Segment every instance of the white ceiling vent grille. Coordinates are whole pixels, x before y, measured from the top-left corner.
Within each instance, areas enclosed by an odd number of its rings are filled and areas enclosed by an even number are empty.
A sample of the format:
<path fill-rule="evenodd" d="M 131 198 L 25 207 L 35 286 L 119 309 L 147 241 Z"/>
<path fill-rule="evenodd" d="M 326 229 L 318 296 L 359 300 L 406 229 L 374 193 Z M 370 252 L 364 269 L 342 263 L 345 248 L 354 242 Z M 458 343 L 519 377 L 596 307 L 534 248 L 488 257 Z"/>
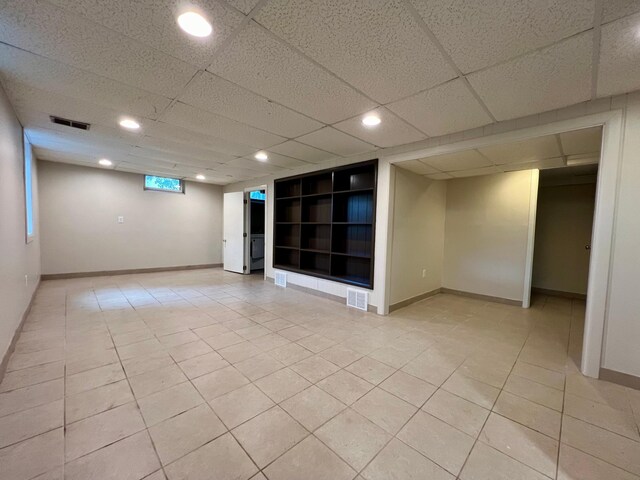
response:
<path fill-rule="evenodd" d="M 367 312 L 368 302 L 368 292 L 349 288 L 347 290 L 347 305 Z"/>
<path fill-rule="evenodd" d="M 287 274 L 283 272 L 276 271 L 275 274 L 275 284 L 276 286 L 285 287 L 286 289 L 287 283 Z"/>

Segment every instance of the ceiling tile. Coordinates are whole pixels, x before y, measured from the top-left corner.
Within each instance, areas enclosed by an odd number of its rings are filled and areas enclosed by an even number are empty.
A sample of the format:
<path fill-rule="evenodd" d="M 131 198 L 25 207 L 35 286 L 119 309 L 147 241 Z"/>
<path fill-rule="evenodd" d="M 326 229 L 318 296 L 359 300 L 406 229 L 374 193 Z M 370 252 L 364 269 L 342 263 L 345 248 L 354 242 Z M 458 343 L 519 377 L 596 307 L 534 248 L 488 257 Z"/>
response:
<path fill-rule="evenodd" d="M 169 139 L 173 141 L 190 145 L 194 145 L 228 155 L 237 156 L 243 156 L 255 151 L 254 147 L 207 134 L 190 130 L 166 123 L 162 122 L 155 122 L 144 126 L 144 134 L 156 138 L 162 138 Z"/>
<path fill-rule="evenodd" d="M 260 172 L 264 175 L 267 175 L 271 173 L 276 173 L 285 170 L 283 167 L 280 167 L 267 162 L 260 162 L 256 160 L 245 158 L 241 158 L 239 159 L 235 159 L 227 163 L 226 166 L 231 167 L 241 168 L 253 171 Z"/>
<path fill-rule="evenodd" d="M 503 120 L 521 117 L 582 102 L 590 98 L 591 79 L 592 33 L 588 31 L 545 49 L 540 50 L 500 65 L 469 75 L 469 81 L 489 109 L 498 120 Z"/>
<path fill-rule="evenodd" d="M 295 139 L 302 143 L 328 151 L 341 156 L 347 156 L 370 151 L 375 150 L 375 146 L 364 142 L 330 127 L 326 127 L 317 131 Z"/>
<path fill-rule="evenodd" d="M 200 143 L 195 144 L 176 141 L 172 139 L 164 137 L 158 137 L 145 135 L 136 141 L 136 146 L 143 148 L 147 148 L 171 155 L 180 155 L 200 159 L 223 163 L 237 157 L 222 153 L 210 148 L 203 147 Z"/>
<path fill-rule="evenodd" d="M 92 22 L 72 12 L 57 7 L 43 0 L 5 0 L 0 3 L 0 41 L 64 63 L 168 97 L 173 98 L 197 71 L 196 67 Z"/>
<path fill-rule="evenodd" d="M 258 148 L 264 148 L 282 142 L 285 138 L 252 127 L 177 101 L 163 116 L 162 120 L 167 123 L 214 136 L 220 136 L 228 140 L 246 144 Z"/>
<path fill-rule="evenodd" d="M 241 23 L 244 16 L 223 2 L 200 0 L 190 0 L 188 10 L 196 9 L 209 20 L 213 28 L 213 34 L 205 38 L 192 37 L 181 30 L 177 23 L 177 17 L 187 9 L 185 4 L 171 0 L 138 0 L 132 1 L 78 0 L 48 0 L 57 5 L 83 17 L 159 50 L 201 68 L 206 68 L 210 63 L 217 46 L 221 44 Z"/>
<path fill-rule="evenodd" d="M 422 162 L 442 172 L 448 172 L 491 166 L 493 163 L 483 156 L 476 150 L 466 150 L 464 151 L 428 157 L 420 159 Z"/>
<path fill-rule="evenodd" d="M 321 128 L 323 124 L 298 113 L 251 92 L 209 72 L 202 72 L 197 78 L 192 81 L 179 98 L 184 103 L 207 110 L 288 138 L 292 138 Z"/>
<path fill-rule="evenodd" d="M 524 163 L 561 156 L 557 138 L 554 134 L 541 137 L 535 138 L 520 142 L 499 144 L 477 149 L 485 156 L 495 164 L 499 165 L 517 163 Z"/>
<path fill-rule="evenodd" d="M 332 123 L 351 117 L 375 107 L 375 104 L 359 93 L 271 36 L 256 24 L 251 24 L 236 36 L 214 61 L 209 70 L 214 73 L 277 102 L 325 123 Z"/>
<path fill-rule="evenodd" d="M 461 171 L 448 172 L 454 177 L 457 178 L 487 175 L 502 173 L 502 171 L 498 167 L 492 166 L 486 166 L 488 167 L 483 167 L 471 169 L 468 169 Z"/>
<path fill-rule="evenodd" d="M 603 5 L 602 22 L 605 23 L 630 15 L 640 12 L 640 0 L 606 0 L 602 2 Z"/>
<path fill-rule="evenodd" d="M 594 14 L 594 0 L 547 0 L 503 1 L 453 0 L 449 1 L 435 0 L 410 0 L 425 22 L 442 44 L 455 63 L 465 74 L 509 59 L 522 54 L 554 43 L 588 29 L 592 27 Z"/>
<path fill-rule="evenodd" d="M 264 162 L 256 160 L 253 155 L 243 157 L 253 162 L 256 162 L 260 164 L 266 164 L 275 166 L 283 168 L 293 168 L 302 166 L 309 165 L 309 163 L 304 161 L 287 156 L 275 153 L 270 149 L 267 151 L 268 155 L 268 160 Z"/>
<path fill-rule="evenodd" d="M 598 96 L 606 96 L 619 94 L 640 89 L 640 42 L 639 38 L 640 24 L 640 15 L 635 15 L 608 24 L 603 26 L 601 32 L 600 62 L 598 72 Z"/>
<path fill-rule="evenodd" d="M 424 163 L 419 160 L 410 160 L 394 164 L 397 165 L 396 166 L 410 171 L 420 175 L 423 175 L 440 173 L 438 170 Z"/>
<path fill-rule="evenodd" d="M 390 147 L 414 142 L 425 139 L 425 135 L 383 107 L 381 107 L 366 113 L 377 114 L 381 120 L 380 124 L 374 127 L 368 127 L 362 124 L 362 116 L 358 116 L 333 125 L 333 127 L 379 147 Z"/>
<path fill-rule="evenodd" d="M 559 158 L 554 158 L 525 163 L 517 163 L 501 165 L 500 167 L 503 171 L 507 172 L 512 171 L 527 170 L 536 169 L 545 169 L 552 168 L 565 167 L 566 165 L 562 157 L 557 157 Z"/>
<path fill-rule="evenodd" d="M 368 0 L 348 1 L 322 0 L 270 0 L 256 17 L 257 21 L 364 93 L 381 103 L 386 103 L 441 83 L 457 75 L 429 39 L 418 22 L 401 0 L 373 1 Z"/>
<path fill-rule="evenodd" d="M 74 68 L 66 65 L 4 44 L 0 44 L 0 78 L 6 82 L 13 82 L 20 83 L 33 88 L 109 107 L 111 109 L 120 110 L 122 114 L 133 115 L 149 118 L 156 118 L 157 114 L 169 105 L 169 99 L 92 73 Z"/>
<path fill-rule="evenodd" d="M 447 180 L 453 178 L 453 176 L 448 173 L 436 173 L 432 174 L 429 174 L 424 176 L 433 180 Z"/>
<path fill-rule="evenodd" d="M 247 14 L 258 4 L 259 0 L 226 0 L 227 3 L 233 6 L 242 12 Z"/>
<path fill-rule="evenodd" d="M 592 127 L 594 128 L 589 128 L 562 133 L 559 135 L 563 150 L 564 155 L 573 155 L 597 152 L 600 152 L 602 139 L 602 127 Z"/>
<path fill-rule="evenodd" d="M 492 120 L 465 84 L 463 80 L 457 79 L 400 101 L 390 104 L 388 108 L 430 136 L 438 136 L 474 128 L 491 123 Z"/>
<path fill-rule="evenodd" d="M 196 168 L 214 168 L 222 164 L 219 158 L 212 156 L 205 158 L 198 157 L 184 153 L 172 153 L 147 147 L 135 146 L 131 150 L 130 154 L 137 157 L 143 157 L 154 164 L 162 162 L 172 165 L 190 166 Z"/>
<path fill-rule="evenodd" d="M 335 158 L 335 154 L 328 152 L 294 141 L 288 141 L 281 144 L 268 148 L 270 152 L 274 152 L 311 163 L 319 163 L 331 158 Z"/>

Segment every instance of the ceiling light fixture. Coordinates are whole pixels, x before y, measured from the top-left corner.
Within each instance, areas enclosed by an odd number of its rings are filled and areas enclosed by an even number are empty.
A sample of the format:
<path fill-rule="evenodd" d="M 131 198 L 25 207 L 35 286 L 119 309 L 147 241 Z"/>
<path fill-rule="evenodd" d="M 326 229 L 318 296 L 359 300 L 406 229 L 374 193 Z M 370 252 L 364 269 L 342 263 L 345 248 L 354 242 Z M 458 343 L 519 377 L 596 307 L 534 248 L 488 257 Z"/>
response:
<path fill-rule="evenodd" d="M 201 15 L 191 10 L 180 15 L 177 20 L 180 27 L 187 33 L 193 36 L 200 37 L 206 37 L 212 34 L 212 25 Z"/>
<path fill-rule="evenodd" d="M 266 152 L 262 151 L 260 151 L 255 154 L 255 158 L 260 161 L 266 161 L 268 160 L 268 156 Z"/>
<path fill-rule="evenodd" d="M 119 125 L 124 128 L 130 130 L 137 130 L 140 128 L 140 124 L 136 121 L 130 118 L 122 118 L 124 119 L 120 120 Z"/>
<path fill-rule="evenodd" d="M 368 115 L 366 115 L 362 120 L 363 125 L 367 126 L 368 127 L 373 127 L 378 125 L 382 122 L 379 116 L 372 114 Z"/>
<path fill-rule="evenodd" d="M 111 166 L 112 164 L 113 163 L 109 160 L 105 158 L 98 160 L 98 163 L 103 166 Z"/>
<path fill-rule="evenodd" d="M 197 174 L 196 177 L 196 179 L 201 180 L 205 180 L 206 177 L 205 176 L 201 174 Z"/>

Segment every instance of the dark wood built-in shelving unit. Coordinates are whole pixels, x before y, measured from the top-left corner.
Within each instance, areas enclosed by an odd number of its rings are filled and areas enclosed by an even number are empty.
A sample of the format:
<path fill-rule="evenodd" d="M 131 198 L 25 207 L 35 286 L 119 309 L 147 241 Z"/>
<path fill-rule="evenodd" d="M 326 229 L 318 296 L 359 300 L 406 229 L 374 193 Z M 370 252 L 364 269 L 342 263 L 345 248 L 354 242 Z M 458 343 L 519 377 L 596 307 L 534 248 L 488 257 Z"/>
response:
<path fill-rule="evenodd" d="M 377 182 L 377 160 L 307 174 L 275 180 L 275 210 L 274 227 L 275 231 L 273 263 L 274 268 L 315 276 L 372 289 L 373 283 L 376 190 Z"/>

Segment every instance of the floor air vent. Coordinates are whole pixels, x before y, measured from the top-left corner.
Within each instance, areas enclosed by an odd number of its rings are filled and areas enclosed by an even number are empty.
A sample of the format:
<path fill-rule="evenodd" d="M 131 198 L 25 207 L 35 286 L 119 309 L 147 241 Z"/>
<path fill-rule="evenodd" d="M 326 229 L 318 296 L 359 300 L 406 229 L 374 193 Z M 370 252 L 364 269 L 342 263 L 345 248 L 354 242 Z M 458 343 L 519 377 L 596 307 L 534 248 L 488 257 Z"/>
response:
<path fill-rule="evenodd" d="M 349 288 L 347 290 L 347 305 L 367 312 L 368 302 L 368 292 Z"/>
<path fill-rule="evenodd" d="M 72 120 L 54 116 L 50 116 L 51 122 L 57 124 L 74 128 L 82 130 L 89 130 L 91 125 L 88 123 Z"/>
<path fill-rule="evenodd" d="M 286 273 L 276 271 L 275 274 L 275 284 L 276 286 L 285 287 L 287 286 L 287 277 Z"/>

